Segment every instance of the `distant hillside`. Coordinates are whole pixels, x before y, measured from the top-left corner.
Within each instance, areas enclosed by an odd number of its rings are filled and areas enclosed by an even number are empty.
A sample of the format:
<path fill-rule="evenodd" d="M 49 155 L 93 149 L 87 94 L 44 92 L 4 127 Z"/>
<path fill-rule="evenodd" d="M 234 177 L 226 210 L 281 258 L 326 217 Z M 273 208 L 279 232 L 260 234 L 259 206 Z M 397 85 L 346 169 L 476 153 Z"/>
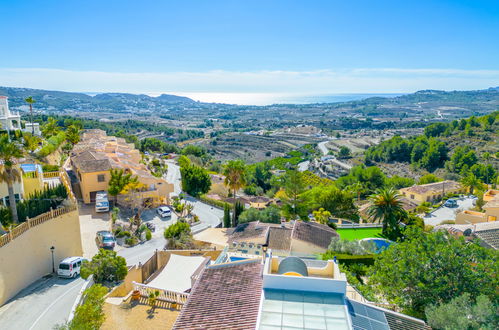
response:
<path fill-rule="evenodd" d="M 24 99 L 31 95 L 36 101 L 36 109 L 41 110 L 63 111 L 68 110 L 99 111 L 117 111 L 125 109 L 148 109 L 155 108 L 160 109 L 167 108 L 173 105 L 196 103 L 190 98 L 180 96 L 163 94 L 157 97 L 153 97 L 142 94 L 114 93 L 105 93 L 92 96 L 82 93 L 78 93 L 21 88 L 0 87 L 0 95 L 8 96 L 11 107 L 14 108 L 25 105 Z"/>
<path fill-rule="evenodd" d="M 281 104 L 265 106 L 251 106 L 196 102 L 186 97 L 164 94 L 156 97 L 140 94 L 116 93 L 107 93 L 91 96 L 86 94 L 21 88 L 0 87 L 0 95 L 8 96 L 13 110 L 27 111 L 24 97 L 33 96 L 36 101 L 35 111 L 40 112 L 73 115 L 97 119 L 110 118 L 116 120 L 135 119 L 156 121 L 160 119 L 181 126 L 189 123 L 197 127 L 206 127 L 206 122 L 216 118 L 224 128 L 235 130 L 246 129 L 279 128 L 301 124 L 311 125 L 326 130 L 372 128 L 380 129 L 408 125 L 423 125 L 438 121 L 446 121 L 473 116 L 481 116 L 499 110 L 499 87 L 473 91 L 447 91 L 425 90 L 410 94 L 394 97 L 371 97 L 363 100 L 329 103 L 293 104 Z"/>

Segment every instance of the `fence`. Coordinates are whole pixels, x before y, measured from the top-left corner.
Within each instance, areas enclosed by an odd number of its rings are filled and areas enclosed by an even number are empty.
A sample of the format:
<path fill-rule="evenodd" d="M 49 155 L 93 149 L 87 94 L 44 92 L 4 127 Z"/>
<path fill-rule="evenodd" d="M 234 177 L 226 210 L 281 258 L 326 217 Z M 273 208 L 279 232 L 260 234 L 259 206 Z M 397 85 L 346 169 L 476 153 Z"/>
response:
<path fill-rule="evenodd" d="M 43 178 L 50 178 L 59 177 L 62 171 L 61 172 L 57 171 L 53 171 L 51 172 L 44 172 L 43 174 Z"/>
<path fill-rule="evenodd" d="M 157 255 L 158 251 L 156 250 L 151 258 L 144 263 L 141 267 L 142 273 L 142 278 L 144 282 L 147 282 L 151 275 L 153 275 L 157 270 Z"/>
<path fill-rule="evenodd" d="M 380 228 L 384 225 L 380 224 L 374 223 L 350 223 L 348 224 L 337 224 L 337 228 Z"/>
<path fill-rule="evenodd" d="M 189 294 L 152 287 L 141 283 L 133 282 L 134 289 L 140 292 L 141 296 L 146 298 L 149 297 L 149 294 L 158 291 L 159 295 L 157 299 L 162 301 L 184 305 L 189 297 Z"/>
<path fill-rule="evenodd" d="M 4 246 L 14 239 L 18 237 L 31 228 L 39 225 L 47 221 L 58 217 L 61 215 L 77 210 L 77 204 L 76 199 L 71 189 L 69 177 L 65 171 L 61 169 L 61 172 L 47 172 L 51 175 L 55 173 L 59 176 L 68 193 L 68 199 L 72 202 L 71 205 L 60 208 L 55 210 L 51 210 L 47 212 L 37 216 L 31 219 L 27 218 L 25 222 L 22 223 L 14 228 L 9 232 L 1 236 L 0 237 L 0 247 Z M 44 175 L 48 173 L 44 173 Z"/>

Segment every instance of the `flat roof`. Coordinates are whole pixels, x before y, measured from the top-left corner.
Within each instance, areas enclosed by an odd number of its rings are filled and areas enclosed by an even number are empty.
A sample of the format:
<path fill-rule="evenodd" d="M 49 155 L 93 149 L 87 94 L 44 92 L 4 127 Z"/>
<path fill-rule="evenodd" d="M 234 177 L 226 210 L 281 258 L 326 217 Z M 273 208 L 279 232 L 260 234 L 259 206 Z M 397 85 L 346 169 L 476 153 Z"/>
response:
<path fill-rule="evenodd" d="M 259 329 L 286 329 L 290 328 L 297 329 L 350 329 L 343 295 L 335 293 L 313 292 L 295 291 L 291 290 L 265 289 L 260 318 Z"/>

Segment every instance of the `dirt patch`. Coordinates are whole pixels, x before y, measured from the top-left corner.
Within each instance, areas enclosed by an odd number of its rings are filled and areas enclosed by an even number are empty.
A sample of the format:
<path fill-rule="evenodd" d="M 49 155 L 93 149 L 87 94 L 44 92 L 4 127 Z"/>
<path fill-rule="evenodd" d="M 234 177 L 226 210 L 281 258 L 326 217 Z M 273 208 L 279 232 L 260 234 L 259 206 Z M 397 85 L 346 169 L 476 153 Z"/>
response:
<path fill-rule="evenodd" d="M 171 329 L 181 311 L 171 308 L 171 306 L 163 306 L 151 309 L 151 307 L 145 304 L 137 304 L 131 305 L 127 303 L 120 305 L 115 305 L 107 303 L 104 306 L 104 311 L 106 316 L 106 320 L 101 328 L 103 330 L 111 330 L 118 329 L 122 330 L 131 329 Z"/>

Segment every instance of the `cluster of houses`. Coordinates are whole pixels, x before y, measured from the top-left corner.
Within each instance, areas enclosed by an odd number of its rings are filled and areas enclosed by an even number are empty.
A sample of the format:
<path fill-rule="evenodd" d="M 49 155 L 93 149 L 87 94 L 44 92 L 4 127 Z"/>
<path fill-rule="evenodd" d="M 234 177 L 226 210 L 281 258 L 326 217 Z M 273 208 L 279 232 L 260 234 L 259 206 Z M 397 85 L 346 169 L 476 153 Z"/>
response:
<path fill-rule="evenodd" d="M 169 183 L 164 179 L 153 176 L 147 168 L 141 161 L 142 157 L 139 150 L 135 149 L 134 145 L 125 141 L 125 139 L 107 135 L 105 131 L 97 129 L 84 131 L 80 142 L 74 146 L 68 167 L 74 173 L 73 177 L 80 188 L 74 190 L 81 193 L 81 198 L 84 203 L 93 203 L 98 192 L 108 190 L 112 169 L 120 169 L 136 177 L 142 186 L 134 193 L 133 198 L 121 194 L 117 196 L 120 205 L 130 206 L 139 199 L 139 204 L 146 204 L 154 207 L 166 203 L 173 190 L 173 184 Z"/>
<path fill-rule="evenodd" d="M 335 260 L 316 260 L 316 254 L 326 251 L 331 238 L 339 236 L 334 230 L 325 225 L 297 221 L 280 225 L 252 222 L 229 229 L 214 229 L 224 234 L 226 245 L 221 249 L 217 248 L 224 242 L 211 243 L 218 249 L 157 251 L 154 256 L 139 269 L 130 271 L 132 280 L 127 278 L 121 286 L 114 290 L 119 294 L 110 293 L 113 297 L 122 296 L 124 300 L 139 295 L 144 299 L 152 292 L 159 292 L 158 298 L 165 307 L 180 309 L 180 314 L 172 314 L 173 329 L 389 329 L 427 329 L 425 322 L 369 302 L 350 286 Z"/>

